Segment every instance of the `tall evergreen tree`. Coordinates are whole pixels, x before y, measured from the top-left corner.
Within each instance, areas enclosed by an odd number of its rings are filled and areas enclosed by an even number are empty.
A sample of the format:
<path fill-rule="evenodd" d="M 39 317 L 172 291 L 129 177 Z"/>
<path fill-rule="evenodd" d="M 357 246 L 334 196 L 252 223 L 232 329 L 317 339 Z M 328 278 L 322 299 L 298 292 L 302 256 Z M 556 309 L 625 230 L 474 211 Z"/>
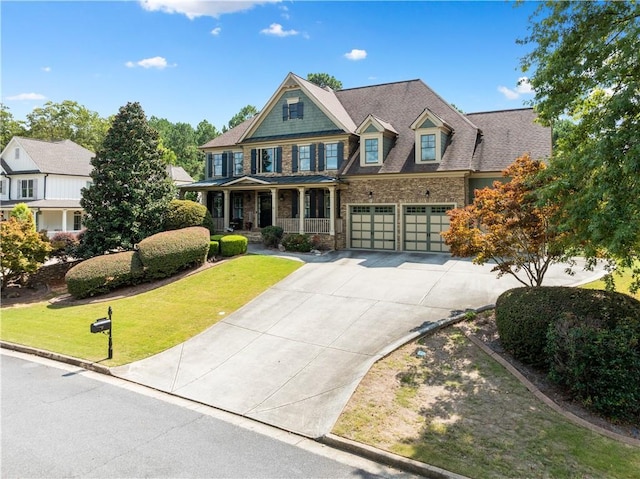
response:
<path fill-rule="evenodd" d="M 84 256 L 94 256 L 115 249 L 132 249 L 136 243 L 160 230 L 168 203 L 173 197 L 174 189 L 158 146 L 159 138 L 158 132 L 150 127 L 140 103 L 127 103 L 119 110 L 101 148 L 92 160 L 93 170 L 91 174 L 93 184 L 88 188 L 83 189 L 81 204 L 87 213 L 85 224 L 87 230 L 82 242 L 81 251 Z"/>

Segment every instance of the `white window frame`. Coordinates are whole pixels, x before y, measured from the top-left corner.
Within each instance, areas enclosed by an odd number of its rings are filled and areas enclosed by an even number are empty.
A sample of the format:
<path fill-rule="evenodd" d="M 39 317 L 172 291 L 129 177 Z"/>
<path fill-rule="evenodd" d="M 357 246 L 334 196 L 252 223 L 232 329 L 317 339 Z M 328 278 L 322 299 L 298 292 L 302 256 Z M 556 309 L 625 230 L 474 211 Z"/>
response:
<path fill-rule="evenodd" d="M 420 135 L 420 162 L 436 162 L 438 159 L 438 140 L 437 142 L 438 132 L 422 132 Z M 432 144 L 433 152 L 433 157 L 425 158 L 424 151 L 423 140 L 428 137 L 433 137 L 433 146 Z M 430 149 L 432 147 L 426 147 Z"/>
<path fill-rule="evenodd" d="M 298 145 L 298 171 L 311 171 L 311 147 L 310 143 L 305 145 Z M 303 150 L 305 154 L 303 158 Z"/>
<path fill-rule="evenodd" d="M 324 150 L 325 154 L 325 170 L 338 170 L 338 142 L 335 143 L 329 143 L 325 144 Z M 330 156 L 329 152 L 330 148 L 335 154 Z M 335 162 L 332 164 L 330 164 L 330 160 Z"/>
<path fill-rule="evenodd" d="M 223 154 L 221 153 L 213 153 L 212 156 L 212 166 L 213 170 L 212 172 L 212 176 L 217 177 L 222 176 L 222 170 Z"/>
<path fill-rule="evenodd" d="M 233 176 L 241 176 L 244 171 L 244 155 L 242 151 L 233 152 Z"/>
<path fill-rule="evenodd" d="M 435 127 L 429 128 L 420 128 L 415 130 L 415 162 L 418 164 L 432 164 L 441 162 L 442 152 L 442 133 L 444 133 L 442 129 Z M 428 135 L 435 135 L 435 159 L 428 159 L 424 160 L 422 157 L 422 137 Z"/>
<path fill-rule="evenodd" d="M 79 211 L 75 211 L 73 217 L 73 227 L 74 231 L 78 231 L 82 229 L 82 213 Z"/>
<path fill-rule="evenodd" d="M 35 191 L 35 179 L 21 179 L 20 182 L 20 199 L 33 199 Z M 25 195 L 25 190 L 28 195 Z"/>
<path fill-rule="evenodd" d="M 383 136 L 381 132 L 376 134 L 362 135 L 360 141 L 361 147 L 360 162 L 361 166 L 373 166 L 382 165 L 383 161 Z M 366 148 L 367 140 L 377 140 L 377 162 L 366 162 Z"/>

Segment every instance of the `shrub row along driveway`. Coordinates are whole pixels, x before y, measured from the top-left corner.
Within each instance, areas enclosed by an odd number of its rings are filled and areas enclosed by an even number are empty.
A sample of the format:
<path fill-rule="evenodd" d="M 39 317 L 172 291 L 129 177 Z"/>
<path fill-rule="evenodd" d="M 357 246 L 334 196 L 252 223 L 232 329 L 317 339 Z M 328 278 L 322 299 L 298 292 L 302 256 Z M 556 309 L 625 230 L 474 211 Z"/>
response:
<path fill-rule="evenodd" d="M 488 266 L 483 267 L 445 255 L 431 255 L 343 251 L 317 257 L 304 257 L 310 262 L 242 308 L 191 340 L 145 360 L 112 369 L 114 375 L 248 417 L 310 437 L 318 437 L 329 432 L 361 379 L 377 359 L 414 336 L 420 328 L 467 308 L 476 308 L 493 303 L 502 291 L 520 285 L 508 276 L 498 280 Z M 595 273 L 578 270 L 574 277 L 563 274 L 564 265 L 550 268 L 545 285 L 572 285 L 595 277 Z M 188 321 L 187 317 L 175 321 Z"/>

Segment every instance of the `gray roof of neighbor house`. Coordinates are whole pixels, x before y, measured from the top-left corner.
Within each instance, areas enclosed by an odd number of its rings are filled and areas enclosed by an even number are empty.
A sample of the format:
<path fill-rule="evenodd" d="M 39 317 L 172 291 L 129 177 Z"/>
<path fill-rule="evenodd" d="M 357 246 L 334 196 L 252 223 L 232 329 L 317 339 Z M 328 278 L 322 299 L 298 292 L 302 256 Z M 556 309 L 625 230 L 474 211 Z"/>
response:
<path fill-rule="evenodd" d="M 89 176 L 92 169 L 90 161 L 95 155 L 95 153 L 69 140 L 51 142 L 42 140 L 19 137 L 13 137 L 27 153 L 37 166 L 41 173 L 59 174 L 66 175 Z M 20 173 L 14 170 L 13 173 Z"/>
<path fill-rule="evenodd" d="M 194 182 L 193 178 L 185 171 L 183 167 L 171 165 L 167 165 L 167 170 L 170 177 L 174 182 Z"/>
<path fill-rule="evenodd" d="M 530 152 L 533 158 L 548 157 L 551 152 L 551 130 L 535 123 L 536 113 L 531 109 L 521 109 L 469 114 L 464 114 L 458 111 L 420 80 L 413 80 L 334 91 L 322 89 L 297 76 L 290 74 L 313 93 L 316 101 L 323 101 L 326 109 L 350 125 L 344 133 L 353 133 L 352 125 L 360 125 L 370 114 L 391 127 L 399 135 L 381 166 L 360 166 L 359 150 L 346 160 L 340 173 L 348 175 L 361 174 L 429 172 L 442 171 L 501 171 L 525 152 Z M 440 163 L 428 164 L 415 164 L 415 132 L 410 127 L 426 109 L 438 117 L 452 130 L 448 144 Z M 207 143 L 201 148 L 235 146 L 257 116 Z M 350 122 L 345 121 L 344 113 L 349 116 Z"/>
<path fill-rule="evenodd" d="M 536 115 L 533 109 L 529 108 L 467 114 L 468 118 L 482 130 L 483 135 L 476 149 L 473 161 L 473 169 L 479 171 L 500 171 L 504 169 L 516 159 L 528 152 L 533 159 L 542 159 L 551 156 L 552 135 L 551 129 L 536 123 Z"/>

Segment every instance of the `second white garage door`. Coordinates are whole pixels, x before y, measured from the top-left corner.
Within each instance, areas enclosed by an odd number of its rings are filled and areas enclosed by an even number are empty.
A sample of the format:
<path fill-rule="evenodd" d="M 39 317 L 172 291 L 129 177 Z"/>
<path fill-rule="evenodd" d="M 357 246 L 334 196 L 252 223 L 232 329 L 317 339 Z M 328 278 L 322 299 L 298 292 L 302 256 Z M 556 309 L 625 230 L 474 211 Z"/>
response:
<path fill-rule="evenodd" d="M 430 205 L 412 205 L 403 207 L 404 245 L 404 251 L 429 252 L 448 252 L 449 249 L 439 234 L 449 228 L 449 218 L 446 212 L 454 207 L 454 205 L 428 206 Z"/>

